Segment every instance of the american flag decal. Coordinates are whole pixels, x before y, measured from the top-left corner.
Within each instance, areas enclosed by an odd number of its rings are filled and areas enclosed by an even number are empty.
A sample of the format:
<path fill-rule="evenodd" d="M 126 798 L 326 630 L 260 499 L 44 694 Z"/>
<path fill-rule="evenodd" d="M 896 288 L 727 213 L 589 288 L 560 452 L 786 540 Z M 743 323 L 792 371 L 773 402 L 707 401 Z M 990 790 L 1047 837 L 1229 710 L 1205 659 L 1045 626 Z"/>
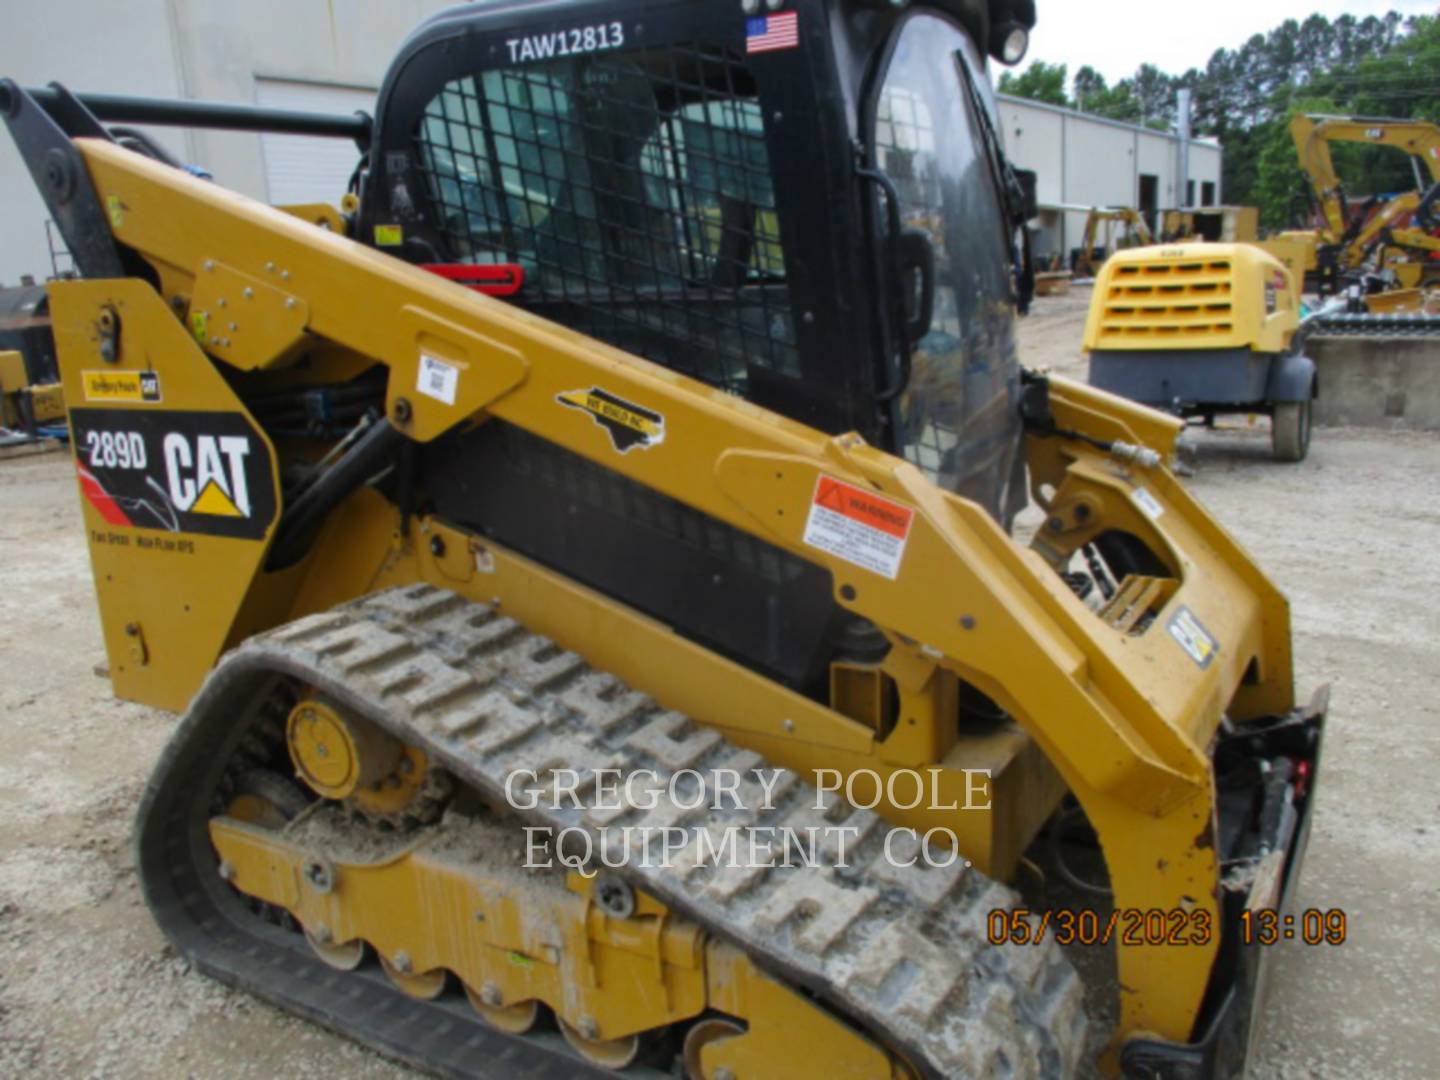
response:
<path fill-rule="evenodd" d="M 750 18 L 746 21 L 747 54 L 752 54 L 794 48 L 798 46 L 798 12 L 790 12 Z"/>

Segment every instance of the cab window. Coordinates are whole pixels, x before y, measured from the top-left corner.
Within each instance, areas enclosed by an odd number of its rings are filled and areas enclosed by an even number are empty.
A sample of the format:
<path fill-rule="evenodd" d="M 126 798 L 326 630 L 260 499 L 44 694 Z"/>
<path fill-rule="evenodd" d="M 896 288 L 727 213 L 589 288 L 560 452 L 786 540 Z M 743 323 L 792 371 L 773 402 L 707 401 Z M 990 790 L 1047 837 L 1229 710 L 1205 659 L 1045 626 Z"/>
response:
<path fill-rule="evenodd" d="M 722 49 L 690 46 L 576 57 L 478 74 L 450 82 L 427 106 L 415 139 L 433 220 L 458 261 L 520 263 L 528 273 L 522 304 L 551 318 L 689 375 L 744 395 L 751 364 L 796 376 L 800 374 L 786 283 L 786 267 L 762 118 L 753 81 L 741 62 Z"/>

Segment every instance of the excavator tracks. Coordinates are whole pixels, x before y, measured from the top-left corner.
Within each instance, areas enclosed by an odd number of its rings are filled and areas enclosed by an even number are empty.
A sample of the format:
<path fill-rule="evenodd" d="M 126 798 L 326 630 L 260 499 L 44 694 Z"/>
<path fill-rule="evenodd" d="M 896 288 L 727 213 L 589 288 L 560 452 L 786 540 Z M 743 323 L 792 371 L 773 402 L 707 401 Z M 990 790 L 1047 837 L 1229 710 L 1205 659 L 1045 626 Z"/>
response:
<path fill-rule="evenodd" d="M 507 1036 L 484 1025 L 461 999 L 423 1002 L 404 996 L 375 971 L 336 972 L 311 956 L 300 935 L 258 915 L 222 880 L 206 827 L 230 763 L 260 725 L 274 725 L 277 690 L 298 683 L 381 726 L 498 806 L 505 802 L 507 777 L 518 770 L 579 772 L 581 808 L 551 799 L 515 813 L 524 825 L 583 829 L 598 838 L 604 826 L 701 829 L 738 824 L 760 828 L 844 827 L 853 830 L 842 866 L 825 844 L 820 866 L 783 861 L 749 870 L 678 858 L 665 862 L 632 859 L 619 871 L 629 882 L 743 951 L 764 971 L 809 993 L 927 1076 L 1045 1078 L 1073 1075 L 1087 1046 L 1080 979 L 1053 945 L 993 947 L 986 941 L 988 914 L 1014 904 L 1015 894 L 964 865 L 895 869 L 884 853 L 889 827 L 873 812 L 822 799 L 796 775 L 782 769 L 768 808 L 757 784 L 740 810 L 682 809 L 662 798 L 654 808 L 598 809 L 595 800 L 595 769 L 652 770 L 662 788 L 681 770 L 735 770 L 747 777 L 766 762 L 601 672 L 495 609 L 424 584 L 383 592 L 254 638 L 226 657 L 206 681 L 161 759 L 141 805 L 136 837 L 142 886 L 156 918 L 177 948 L 202 970 L 417 1067 L 442 1075 L 607 1076 L 573 1056 L 556 1035 Z M 889 838 L 896 854 L 914 850 L 912 833 Z"/>

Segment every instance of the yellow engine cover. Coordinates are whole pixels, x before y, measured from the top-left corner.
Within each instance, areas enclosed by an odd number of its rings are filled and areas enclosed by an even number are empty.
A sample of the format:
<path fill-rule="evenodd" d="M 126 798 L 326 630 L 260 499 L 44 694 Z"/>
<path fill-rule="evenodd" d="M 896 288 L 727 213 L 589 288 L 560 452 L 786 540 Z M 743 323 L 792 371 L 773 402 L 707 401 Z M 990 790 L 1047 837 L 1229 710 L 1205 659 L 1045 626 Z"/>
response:
<path fill-rule="evenodd" d="M 1194 243 L 1137 248 L 1118 253 L 1107 262 L 1097 278 L 1084 336 L 1084 349 L 1139 351 L 1248 348 L 1258 352 L 1275 353 L 1285 350 L 1299 323 L 1298 301 L 1294 278 L 1281 261 L 1254 245 Z"/>

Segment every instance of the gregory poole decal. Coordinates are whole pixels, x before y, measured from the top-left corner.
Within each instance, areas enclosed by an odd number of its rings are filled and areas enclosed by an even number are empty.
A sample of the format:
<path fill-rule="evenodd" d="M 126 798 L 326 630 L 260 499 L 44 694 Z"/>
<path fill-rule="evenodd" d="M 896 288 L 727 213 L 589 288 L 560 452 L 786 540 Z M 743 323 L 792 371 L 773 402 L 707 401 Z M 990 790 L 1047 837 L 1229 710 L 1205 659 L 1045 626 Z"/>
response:
<path fill-rule="evenodd" d="M 152 371 L 124 371 L 86 370 L 81 373 L 86 401 L 94 402 L 113 402 L 155 404 L 163 401 L 159 373 Z"/>
<path fill-rule="evenodd" d="M 819 478 L 808 516 L 804 539 L 806 544 L 891 580 L 896 579 L 905 552 L 915 512 L 912 508 L 874 493 L 822 474 Z"/>
<path fill-rule="evenodd" d="M 70 412 L 82 494 L 109 525 L 248 539 L 263 539 L 277 511 L 269 448 L 243 415 L 232 413 L 82 409 Z"/>
<path fill-rule="evenodd" d="M 647 449 L 660 445 L 665 439 L 665 420 L 662 414 L 627 401 L 598 387 L 593 387 L 587 390 L 573 390 L 556 395 L 560 404 L 588 413 L 597 424 L 608 432 L 615 449 L 623 455 L 636 447 Z"/>

